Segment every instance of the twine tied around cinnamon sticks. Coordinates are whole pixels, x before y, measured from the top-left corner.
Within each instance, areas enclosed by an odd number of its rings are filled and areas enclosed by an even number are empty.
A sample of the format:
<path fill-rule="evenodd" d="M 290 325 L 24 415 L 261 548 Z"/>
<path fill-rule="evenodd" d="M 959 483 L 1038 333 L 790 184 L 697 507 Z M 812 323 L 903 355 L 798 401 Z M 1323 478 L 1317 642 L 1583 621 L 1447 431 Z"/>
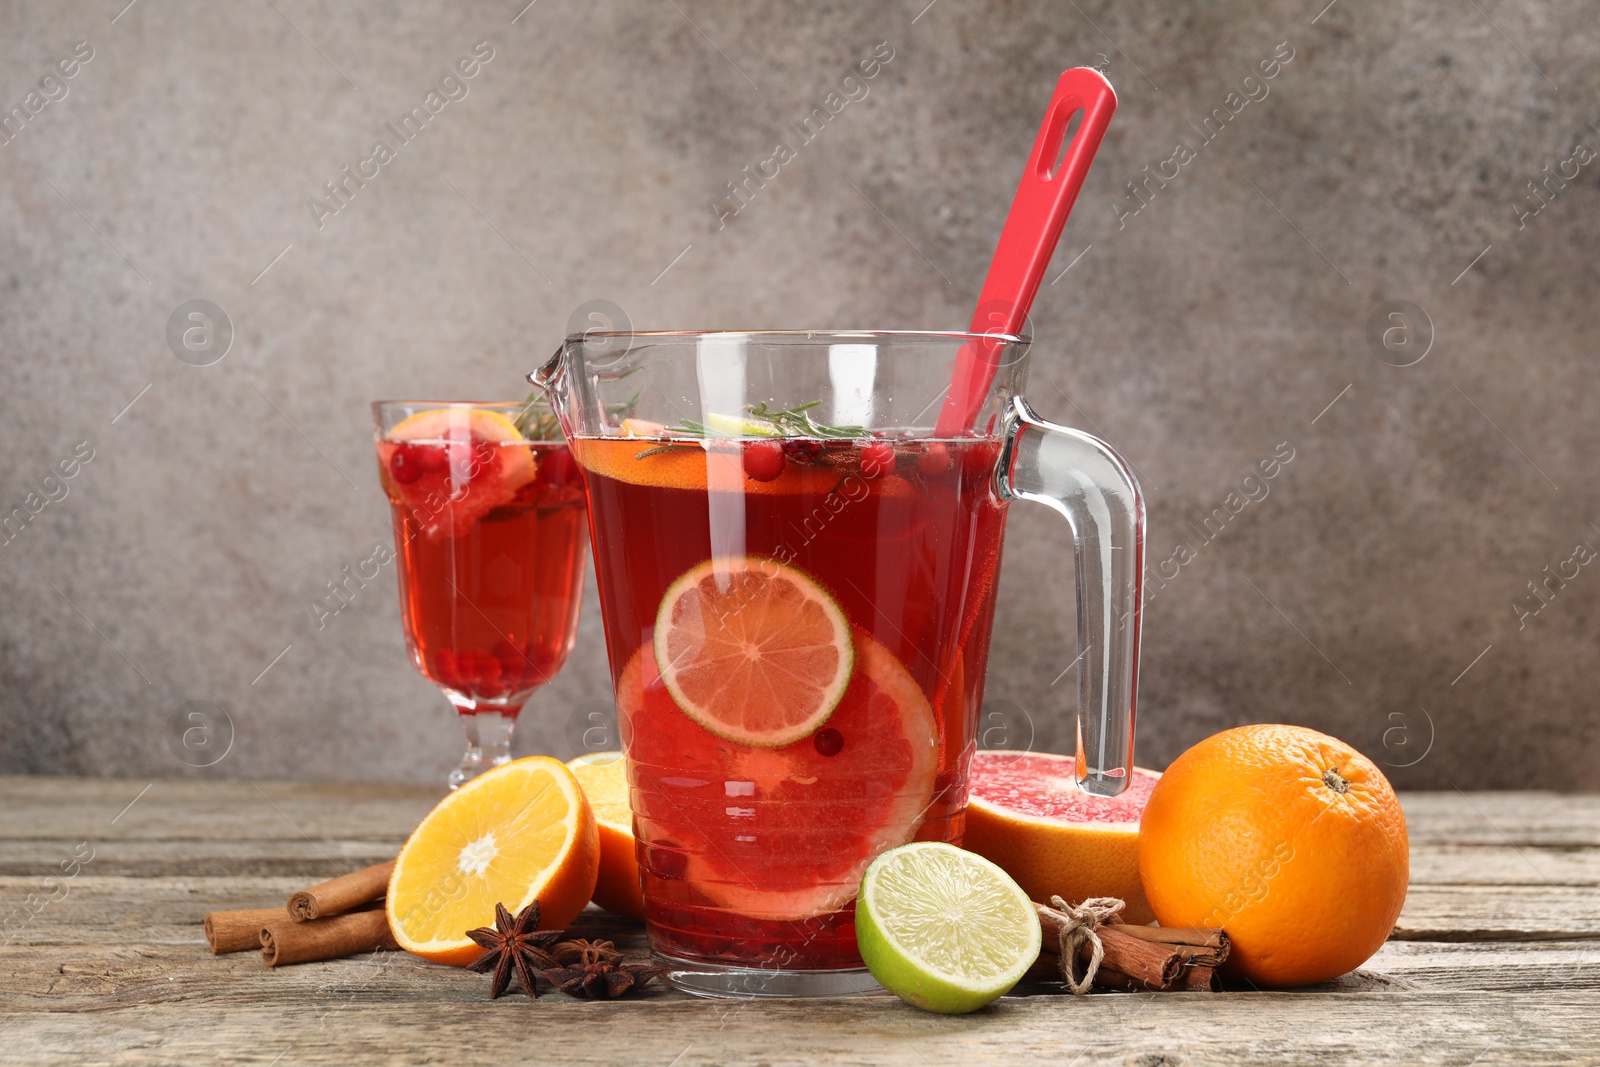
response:
<path fill-rule="evenodd" d="M 1104 943 L 1096 931 L 1100 924 L 1114 919 L 1126 904 L 1121 899 L 1107 897 L 1086 899 L 1081 905 L 1072 905 L 1059 896 L 1051 896 L 1051 906 L 1068 919 L 1059 927 L 1059 951 L 1063 979 L 1073 994 L 1079 996 L 1087 994 L 1104 959 Z M 1081 977 L 1077 973 L 1080 965 L 1079 952 L 1086 942 L 1091 946 L 1091 955 Z"/>
<path fill-rule="evenodd" d="M 1054 895 L 1049 906 L 1035 902 L 1043 936 L 1043 953 L 1060 955 L 1057 964 L 1061 978 L 1074 995 L 1085 995 L 1092 986 L 1133 991 L 1216 990 L 1219 986 L 1216 970 L 1226 960 L 1231 945 L 1223 930 L 1166 928 L 1125 924 L 1119 920 L 1124 901 L 1116 898 L 1091 898 L 1076 906 Z"/>

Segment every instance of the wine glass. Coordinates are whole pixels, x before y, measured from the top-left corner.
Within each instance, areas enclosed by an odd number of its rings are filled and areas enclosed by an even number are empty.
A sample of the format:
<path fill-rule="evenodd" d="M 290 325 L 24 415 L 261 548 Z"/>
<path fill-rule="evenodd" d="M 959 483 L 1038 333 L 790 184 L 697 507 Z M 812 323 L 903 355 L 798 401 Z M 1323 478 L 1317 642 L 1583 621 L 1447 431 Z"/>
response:
<path fill-rule="evenodd" d="M 420 672 L 441 688 L 459 714 L 468 740 L 467 752 L 448 778 L 451 789 L 510 758 L 510 742 L 517 716 L 530 695 L 559 671 L 574 644 L 586 563 L 586 503 L 581 477 L 553 416 L 541 400 L 519 402 L 379 401 L 373 404 L 379 477 L 391 505 L 402 617 L 409 654 Z"/>

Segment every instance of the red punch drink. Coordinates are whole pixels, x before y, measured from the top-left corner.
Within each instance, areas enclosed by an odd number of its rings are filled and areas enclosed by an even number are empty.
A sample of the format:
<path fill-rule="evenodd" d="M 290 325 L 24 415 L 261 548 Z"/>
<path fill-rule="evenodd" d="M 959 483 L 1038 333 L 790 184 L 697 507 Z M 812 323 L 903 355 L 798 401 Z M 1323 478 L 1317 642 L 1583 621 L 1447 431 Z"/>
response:
<path fill-rule="evenodd" d="M 656 952 L 682 961 L 840 970 L 859 967 L 851 907 L 862 872 L 877 852 L 916 839 L 959 840 L 999 560 L 1004 508 L 993 488 L 998 440 L 912 441 L 865 437 L 851 440 L 575 439 L 574 447 L 587 477 L 602 605 L 631 779 L 647 915 Z"/>
<path fill-rule="evenodd" d="M 439 686 L 460 714 L 477 754 L 452 776 L 452 786 L 508 754 L 510 730 L 526 699 L 560 669 L 573 645 L 582 592 L 585 558 L 585 509 L 581 478 L 564 441 L 526 440 L 508 416 L 479 406 L 423 409 L 391 427 L 377 442 L 380 477 L 391 506 L 399 568 L 402 617 L 410 654 L 421 673 Z"/>
<path fill-rule="evenodd" d="M 611 332 L 575 334 L 530 378 L 546 392 L 586 480 L 600 599 L 627 767 L 646 922 L 655 956 L 676 988 L 711 997 L 840 995 L 876 991 L 855 944 L 855 902 L 866 868 L 883 852 L 919 840 L 960 842 L 979 722 L 1006 514 L 1012 500 L 1037 500 L 1068 520 L 1076 573 L 1079 644 L 1055 663 L 1077 671 L 1076 774 L 1082 790 L 1114 797 L 1131 769 L 1144 520 L 1140 495 L 1124 462 L 1104 441 L 1037 419 L 1022 398 L 1029 342 L 1000 334 L 815 330 Z M 954 369 L 977 360 L 985 374 L 969 377 L 959 425 L 946 431 L 932 425 L 950 393 Z M 973 887 L 929 882 L 936 914 L 965 914 Z"/>

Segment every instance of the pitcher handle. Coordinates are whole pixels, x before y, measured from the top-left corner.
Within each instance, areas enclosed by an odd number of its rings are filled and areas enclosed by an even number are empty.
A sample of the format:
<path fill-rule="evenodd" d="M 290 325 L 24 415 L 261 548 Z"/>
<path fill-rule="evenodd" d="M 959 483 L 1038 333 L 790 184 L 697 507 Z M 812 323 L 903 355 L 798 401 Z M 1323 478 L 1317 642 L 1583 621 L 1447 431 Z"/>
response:
<path fill-rule="evenodd" d="M 1077 716 L 1076 776 L 1079 787 L 1089 794 L 1114 797 L 1126 787 L 1133 762 L 1134 725 L 1141 624 L 1145 513 L 1142 495 L 1127 462 L 1108 444 L 1088 434 L 1040 420 L 1021 398 L 1014 398 L 1005 410 L 1005 445 L 997 475 L 1001 497 L 1039 501 L 1064 515 L 1073 529 L 1077 578 L 1079 694 Z"/>

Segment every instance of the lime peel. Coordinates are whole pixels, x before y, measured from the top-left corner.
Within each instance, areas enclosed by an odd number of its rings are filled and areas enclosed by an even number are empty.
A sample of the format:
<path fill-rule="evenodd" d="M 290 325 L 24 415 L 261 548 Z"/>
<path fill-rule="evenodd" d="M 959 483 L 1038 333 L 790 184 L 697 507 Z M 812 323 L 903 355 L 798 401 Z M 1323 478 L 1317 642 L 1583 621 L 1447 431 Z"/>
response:
<path fill-rule="evenodd" d="M 770 422 L 765 422 L 733 415 L 712 412 L 705 416 L 704 425 L 709 435 L 733 437 L 776 437 L 784 435 L 782 429 Z"/>
<path fill-rule="evenodd" d="M 1042 933 L 1033 903 L 1012 878 L 991 861 L 951 845 L 938 842 L 916 842 L 883 852 L 864 874 L 856 907 L 857 940 L 864 961 L 878 983 L 912 1005 L 937 1013 L 956 1014 L 978 1010 L 1011 989 L 1039 956 Z"/>

